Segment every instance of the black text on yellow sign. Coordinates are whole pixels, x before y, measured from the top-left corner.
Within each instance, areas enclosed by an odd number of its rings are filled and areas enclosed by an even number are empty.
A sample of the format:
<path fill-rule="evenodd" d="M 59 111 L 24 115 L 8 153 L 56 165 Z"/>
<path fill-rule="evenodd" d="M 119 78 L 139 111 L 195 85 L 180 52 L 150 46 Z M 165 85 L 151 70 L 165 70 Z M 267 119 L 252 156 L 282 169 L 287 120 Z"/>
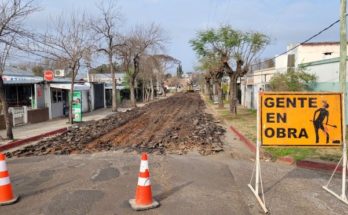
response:
<path fill-rule="evenodd" d="M 329 146 L 340 146 L 343 140 L 342 119 L 342 94 L 338 93 L 304 93 L 284 92 L 272 93 L 265 92 L 260 94 L 260 125 L 259 127 L 262 146 L 318 146 L 322 147 Z"/>

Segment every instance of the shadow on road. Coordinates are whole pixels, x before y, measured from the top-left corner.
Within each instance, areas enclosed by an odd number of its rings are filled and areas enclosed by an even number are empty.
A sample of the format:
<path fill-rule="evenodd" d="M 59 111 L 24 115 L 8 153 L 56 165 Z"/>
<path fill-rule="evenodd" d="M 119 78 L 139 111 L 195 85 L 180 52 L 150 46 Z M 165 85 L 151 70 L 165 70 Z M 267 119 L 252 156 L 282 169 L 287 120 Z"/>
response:
<path fill-rule="evenodd" d="M 72 180 L 70 180 L 65 182 L 64 182 L 48 187 L 37 190 L 31 190 L 27 192 L 21 193 L 20 194 L 22 199 L 28 197 L 43 193 L 61 186 L 68 184 L 72 182 Z"/>
<path fill-rule="evenodd" d="M 161 201 L 165 199 L 182 189 L 187 186 L 188 186 L 194 182 L 192 181 L 185 183 L 181 185 L 175 187 L 171 189 L 161 193 L 161 194 L 156 195 L 154 198 L 159 201 Z"/>

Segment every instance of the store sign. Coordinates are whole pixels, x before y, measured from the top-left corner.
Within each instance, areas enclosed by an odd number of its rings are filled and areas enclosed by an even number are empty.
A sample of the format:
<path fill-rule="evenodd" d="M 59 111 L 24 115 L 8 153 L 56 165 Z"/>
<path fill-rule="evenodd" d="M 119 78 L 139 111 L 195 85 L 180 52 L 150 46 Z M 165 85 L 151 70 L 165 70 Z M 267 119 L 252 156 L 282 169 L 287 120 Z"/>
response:
<path fill-rule="evenodd" d="M 42 81 L 42 77 L 33 77 L 27 76 L 29 77 L 21 76 L 15 76 L 3 75 L 2 78 L 5 81 Z"/>
<path fill-rule="evenodd" d="M 73 116 L 73 121 L 76 122 L 81 122 L 82 120 L 82 95 L 81 91 L 74 91 L 73 94 L 72 110 Z"/>
<path fill-rule="evenodd" d="M 343 141 L 342 101 L 342 93 L 306 93 L 282 92 L 276 93 L 268 92 L 260 93 L 260 122 L 259 126 L 262 146 L 330 146 L 340 146 Z"/>
<path fill-rule="evenodd" d="M 54 72 L 51 70 L 48 70 L 44 71 L 44 80 L 48 81 L 52 81 L 54 78 Z"/>

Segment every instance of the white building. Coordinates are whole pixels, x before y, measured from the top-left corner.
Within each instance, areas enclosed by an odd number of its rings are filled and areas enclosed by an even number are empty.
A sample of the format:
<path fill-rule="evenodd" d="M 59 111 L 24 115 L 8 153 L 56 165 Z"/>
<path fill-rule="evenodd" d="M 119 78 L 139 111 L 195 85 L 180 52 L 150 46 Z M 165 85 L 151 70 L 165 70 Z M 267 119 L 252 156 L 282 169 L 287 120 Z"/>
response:
<path fill-rule="evenodd" d="M 241 84 L 242 97 L 241 104 L 246 107 L 252 109 L 256 109 L 256 105 L 257 93 L 261 90 L 269 90 L 268 85 L 269 81 L 275 73 L 281 73 L 285 72 L 290 68 L 297 68 L 300 66 L 306 69 L 306 71 L 316 75 L 317 77 L 317 83 L 314 89 L 321 91 L 327 91 L 338 90 L 338 66 L 340 46 L 339 42 L 316 42 L 314 43 L 306 43 L 299 46 L 292 50 L 294 45 L 289 45 L 286 49 L 291 51 L 286 54 L 274 58 L 273 62 L 269 62 L 268 64 L 259 66 L 245 76 Z"/>

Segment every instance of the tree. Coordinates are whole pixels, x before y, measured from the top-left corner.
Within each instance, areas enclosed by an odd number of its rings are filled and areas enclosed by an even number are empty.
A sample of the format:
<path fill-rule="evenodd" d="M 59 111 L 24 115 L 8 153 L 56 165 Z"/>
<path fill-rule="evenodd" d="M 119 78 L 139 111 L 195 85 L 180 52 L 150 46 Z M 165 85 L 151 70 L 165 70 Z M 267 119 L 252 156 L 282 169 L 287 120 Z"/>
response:
<path fill-rule="evenodd" d="M 6 98 L 3 79 L 2 77 L 5 71 L 5 67 L 8 59 L 14 49 L 19 50 L 25 50 L 24 40 L 31 39 L 32 37 L 29 30 L 24 28 L 24 21 L 27 17 L 39 9 L 34 6 L 33 1 L 11 0 L 2 0 L 0 3 L 0 64 L 0 99 L 2 103 L 2 109 L 3 109 L 6 127 L 6 134 L 8 139 L 13 139 L 12 123 L 10 117 L 8 110 L 8 106 Z"/>
<path fill-rule="evenodd" d="M 285 73 L 278 73 L 274 74 L 269 82 L 269 86 L 272 91 L 307 91 L 311 90 L 312 87 L 316 81 L 317 77 L 313 74 L 308 73 L 306 72 L 302 69 L 294 70 L 296 69 L 290 69 Z"/>
<path fill-rule="evenodd" d="M 171 73 L 166 73 L 164 76 L 166 80 L 172 78 L 173 77 Z"/>
<path fill-rule="evenodd" d="M 180 63 L 177 68 L 177 76 L 178 78 L 182 78 L 183 73 L 182 66 Z"/>
<path fill-rule="evenodd" d="M 103 64 L 98 66 L 94 68 L 92 68 L 90 69 L 89 73 L 94 74 L 101 74 L 110 73 L 110 65 L 108 64 Z M 119 67 L 115 62 L 113 65 L 113 71 L 117 72 L 120 68 Z"/>
<path fill-rule="evenodd" d="M 46 53 L 48 58 L 52 59 L 58 62 L 63 62 L 67 65 L 71 75 L 71 85 L 69 99 L 69 121 L 72 125 L 73 121 L 72 107 L 73 99 L 73 95 L 75 79 L 80 69 L 84 62 L 90 61 L 90 58 L 92 46 L 92 39 L 85 21 L 85 14 L 78 15 L 72 13 L 68 19 L 63 18 L 67 16 L 65 14 L 58 18 L 55 23 L 52 30 L 48 31 L 51 33 L 45 35 L 44 40 L 42 44 L 45 44 L 45 48 L 44 52 Z"/>
<path fill-rule="evenodd" d="M 119 37 L 118 28 L 120 21 L 121 16 L 119 11 L 115 4 L 113 0 L 109 0 L 106 5 L 101 1 L 101 6 L 97 6 L 100 14 L 98 18 L 91 20 L 91 27 L 95 34 L 95 35 L 100 42 L 102 42 L 97 49 L 97 51 L 103 53 L 108 57 L 108 61 L 109 65 L 114 65 L 114 54 L 116 53 L 116 49 L 120 46 L 122 46 L 119 41 Z M 112 111 L 117 113 L 117 96 L 116 89 L 115 66 L 109 66 L 108 68 L 110 72 L 112 80 Z"/>
<path fill-rule="evenodd" d="M 209 53 L 200 58 L 200 66 L 197 68 L 200 70 L 206 71 L 206 84 L 210 86 L 211 80 L 213 83 L 216 91 L 217 91 L 219 109 L 224 107 L 222 90 L 221 87 L 222 78 L 224 74 L 224 66 L 220 58 L 217 54 L 213 53 Z M 212 93 L 211 88 L 212 87 L 208 86 L 208 92 L 210 96 L 211 97 L 212 97 Z"/>
<path fill-rule="evenodd" d="M 32 70 L 33 74 L 37 76 L 43 76 L 44 71 L 44 67 L 40 65 L 37 65 L 33 66 L 31 70 Z"/>
<path fill-rule="evenodd" d="M 269 42 L 269 38 L 264 34 L 257 32 L 244 32 L 232 29 L 232 27 L 227 25 L 228 26 L 223 26 L 217 29 L 211 29 L 199 32 L 196 39 L 190 41 L 193 48 L 201 58 L 207 55 L 216 55 L 217 57 L 224 66 L 224 70 L 230 79 L 230 95 L 229 99 L 230 111 L 236 114 L 238 101 L 237 96 L 237 82 L 239 77 L 243 77 L 249 70 L 249 67 Z"/>
<path fill-rule="evenodd" d="M 123 37 L 122 44 L 123 45 L 118 48 L 117 52 L 121 59 L 124 70 L 127 74 L 129 78 L 130 93 L 131 103 L 133 107 L 136 107 L 135 92 L 135 87 L 136 79 L 140 71 L 140 67 L 141 59 L 144 55 L 149 55 L 150 51 L 154 52 L 159 49 L 162 49 L 164 45 L 165 39 L 162 32 L 162 29 L 158 26 L 154 24 L 149 25 L 151 26 L 136 26 L 128 35 Z"/>

